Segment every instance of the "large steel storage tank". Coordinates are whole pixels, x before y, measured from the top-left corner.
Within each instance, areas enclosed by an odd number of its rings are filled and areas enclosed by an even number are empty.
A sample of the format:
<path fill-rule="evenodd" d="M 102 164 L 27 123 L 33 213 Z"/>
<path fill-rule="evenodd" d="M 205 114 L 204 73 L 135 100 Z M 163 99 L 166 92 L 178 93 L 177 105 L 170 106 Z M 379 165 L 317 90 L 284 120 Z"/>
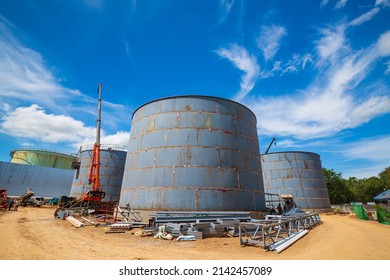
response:
<path fill-rule="evenodd" d="M 320 157 L 319 155 L 314 153 L 296 151 L 298 152 L 279 152 L 264 154 L 261 155 L 262 167 L 264 183 L 264 189 L 266 193 L 281 194 L 291 194 L 298 206 L 307 209 L 331 209 L 328 193 L 324 179 Z"/>
<path fill-rule="evenodd" d="M 242 211 L 261 210 L 265 209 L 264 194 L 255 114 L 246 107 L 236 102 L 226 99 L 207 96 L 196 96 L 192 95 L 171 97 L 160 99 L 147 103 L 136 110 L 133 115 L 125 169 L 120 201 L 121 205 L 129 204 L 137 209 L 217 211 Z"/>
<path fill-rule="evenodd" d="M 119 201 L 123 176 L 124 168 L 126 160 L 126 147 L 105 145 L 101 145 L 100 154 L 100 186 L 105 193 L 104 201 Z M 85 192 L 92 190 L 92 185 L 88 183 L 91 164 L 91 158 L 93 150 L 93 146 L 85 146 L 80 149 L 78 158 L 79 166 L 76 170 L 71 189 L 70 195 L 79 199 Z"/>
<path fill-rule="evenodd" d="M 61 153 L 43 150 L 35 149 L 17 149 L 10 152 L 11 158 L 11 163 L 24 164 L 28 165 L 48 167 L 64 169 L 72 169 L 72 162 L 74 158 L 73 156 Z"/>

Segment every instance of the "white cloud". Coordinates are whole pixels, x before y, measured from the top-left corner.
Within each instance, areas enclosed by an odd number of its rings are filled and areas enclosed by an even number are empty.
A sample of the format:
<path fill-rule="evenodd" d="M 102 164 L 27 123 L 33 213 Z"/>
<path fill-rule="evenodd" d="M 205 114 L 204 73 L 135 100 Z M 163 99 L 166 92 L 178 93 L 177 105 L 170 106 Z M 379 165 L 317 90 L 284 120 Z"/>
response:
<path fill-rule="evenodd" d="M 322 8 L 326 7 L 329 2 L 329 0 L 322 0 L 320 4 L 320 8 Z"/>
<path fill-rule="evenodd" d="M 355 26 L 360 25 L 372 19 L 380 10 L 378 7 L 376 7 L 371 10 L 360 16 L 354 19 L 349 23 L 351 26 Z"/>
<path fill-rule="evenodd" d="M 390 7 L 390 0 L 376 0 L 375 6 L 382 6 L 382 5 L 386 7 Z"/>
<path fill-rule="evenodd" d="M 93 135 L 95 131 L 93 128 L 85 127 L 83 123 L 68 116 L 62 115 L 47 114 L 42 108 L 35 104 L 28 107 L 20 107 L 7 114 L 1 119 L 0 132 L 16 137 L 29 138 L 40 141 L 52 143 L 65 142 L 69 143 L 82 141 L 83 138 L 89 135 Z"/>
<path fill-rule="evenodd" d="M 16 39 L 11 31 L 13 26 L 7 21 L 0 16 L 0 49 L 2 50 L 0 53 L 0 97 L 4 100 L 12 100 L 13 104 L 17 100 L 40 104 L 63 112 L 63 103 L 68 102 L 73 97 L 80 94 L 78 91 L 65 88 L 59 84 L 57 80 L 49 69 L 41 55 L 37 52 L 31 49 L 24 47 L 20 41 Z M 60 99 L 64 102 L 59 105 L 55 101 Z"/>
<path fill-rule="evenodd" d="M 385 74 L 390 74 L 390 61 L 387 61 L 386 65 L 387 63 L 387 69 L 385 70 Z"/>
<path fill-rule="evenodd" d="M 355 159 L 362 159 L 378 163 L 378 162 L 382 162 L 389 165 L 390 155 L 390 135 L 384 135 L 380 137 L 371 138 L 367 138 L 348 144 L 343 147 L 342 152 L 346 157 L 352 160 Z"/>
<path fill-rule="evenodd" d="M 231 9 L 233 6 L 235 2 L 235 0 L 221 0 L 219 1 L 220 11 L 220 23 L 224 21 L 225 21 L 229 14 Z"/>
<path fill-rule="evenodd" d="M 267 61 L 272 59 L 278 51 L 279 50 L 280 42 L 283 36 L 287 35 L 286 31 L 284 27 L 275 25 L 270 25 L 272 26 L 262 26 L 260 32 L 260 33 L 256 39 L 257 45 L 258 48 L 262 50 L 264 58 Z"/>
<path fill-rule="evenodd" d="M 306 69 L 305 68 L 308 62 L 312 63 L 313 59 L 312 61 L 312 56 L 311 54 L 307 54 L 303 56 L 302 61 L 302 69 Z"/>
<path fill-rule="evenodd" d="M 374 96 L 369 98 L 364 102 L 355 106 L 350 112 L 348 119 L 350 120 L 349 127 L 355 127 L 359 125 L 367 122 L 376 117 L 386 113 L 390 113 L 390 98 L 387 96 Z"/>
<path fill-rule="evenodd" d="M 96 139 L 96 127 L 88 127 L 82 122 L 68 116 L 62 115 L 47 114 L 44 109 L 35 104 L 28 107 L 20 107 L 2 117 L 0 125 L 0 132 L 5 133 L 11 136 L 25 139 L 29 139 L 40 142 L 49 143 L 65 143 L 74 148 L 95 143 Z M 119 131 L 112 135 L 108 135 L 101 129 L 101 144 L 106 145 L 118 145 L 127 146 L 129 138 L 129 132 Z"/>
<path fill-rule="evenodd" d="M 323 66 L 318 68 L 318 73 L 312 84 L 305 89 L 288 95 L 270 98 L 248 96 L 243 102 L 253 110 L 258 117 L 259 121 L 258 125 L 261 132 L 265 135 L 292 137 L 296 139 L 311 139 L 330 136 L 345 129 L 357 127 L 371 120 L 376 117 L 390 112 L 390 89 L 379 81 L 377 86 L 371 88 L 365 87 L 356 92 L 356 88 L 366 77 L 376 62 L 383 57 L 390 55 L 388 45 L 390 41 L 390 32 L 383 33 L 378 40 L 365 49 L 354 51 L 346 42 L 342 28 L 336 27 L 334 32 L 330 31 L 322 32 L 324 37 L 317 41 L 316 48 L 319 53 L 318 58 Z M 335 42 L 330 42 L 332 38 L 336 38 Z M 325 50 L 326 46 L 331 46 L 329 50 Z"/>
<path fill-rule="evenodd" d="M 110 135 L 104 135 L 102 138 L 101 142 L 104 143 L 112 145 L 120 145 L 125 146 L 127 147 L 130 135 L 130 133 L 128 132 L 123 131 L 119 131 L 114 134 Z"/>
<path fill-rule="evenodd" d="M 348 47 L 346 46 L 345 33 L 345 25 L 340 25 L 333 28 L 327 28 L 320 30 L 322 36 L 316 43 L 316 49 L 317 53 L 319 60 L 318 58 L 317 66 L 321 66 L 326 65 L 333 64 L 338 61 L 339 61 L 340 57 L 344 54 L 343 52 L 348 50 Z"/>
<path fill-rule="evenodd" d="M 278 75 L 282 76 L 289 73 L 294 74 L 298 74 L 300 70 L 301 70 L 305 69 L 308 63 L 312 63 L 313 61 L 312 56 L 311 54 L 307 54 L 302 56 L 297 54 L 293 54 L 292 58 L 285 63 L 282 63 L 282 61 L 275 61 L 271 70 L 266 69 L 262 70 L 260 74 L 260 78 L 264 79 Z"/>
<path fill-rule="evenodd" d="M 236 67 L 240 70 L 244 72 L 244 74 L 241 78 L 240 89 L 235 98 L 236 101 L 241 101 L 253 88 L 259 76 L 260 72 L 260 66 L 258 65 L 256 57 L 252 55 L 250 55 L 246 49 L 236 44 L 231 44 L 229 48 L 222 48 L 216 51 L 220 57 L 228 59 Z"/>
<path fill-rule="evenodd" d="M 340 9 L 342 8 L 347 4 L 348 0 L 338 0 L 340 1 L 336 3 L 335 8 L 336 9 Z"/>
<path fill-rule="evenodd" d="M 38 52 L 25 46 L 14 34 L 19 34 L 23 33 L 19 30 L 3 17 L 0 16 L 0 97 L 2 105 L 0 107 L 0 116 L 7 117 L 9 121 L 17 117 L 16 112 L 22 113 L 28 108 L 37 115 L 42 114 L 46 117 L 42 120 L 54 119 L 64 121 L 65 119 L 70 120 L 70 124 L 76 124 L 76 119 L 90 119 L 96 115 L 97 109 L 97 95 L 94 86 L 91 92 L 96 95 L 94 98 L 84 94 L 76 89 L 71 89 L 63 86 L 41 54 Z M 104 99 L 104 86 L 103 89 L 103 95 L 102 114 L 104 117 L 103 123 L 106 128 L 116 129 L 125 120 L 130 120 L 130 116 L 128 108 L 122 105 L 112 103 Z M 31 133 L 33 137 L 42 141 L 57 141 L 57 136 L 61 138 L 60 134 L 47 132 L 46 135 L 39 136 L 41 127 L 37 126 L 33 126 L 29 129 L 39 129 L 35 132 L 30 131 L 26 134 L 20 135 L 25 137 Z M 9 133 L 16 137 L 17 130 L 7 127 L 8 121 L 3 124 L 2 133 Z M 15 124 L 17 128 L 23 124 Z M 71 115 L 77 115 L 77 118 L 71 117 Z M 50 115 L 51 111 L 56 113 Z M 24 108 L 21 112 L 20 107 Z M 50 127 L 50 121 L 47 126 Z M 13 115 L 9 114 L 13 111 Z"/>
<path fill-rule="evenodd" d="M 237 68 L 245 72 L 241 80 L 241 88 L 236 100 L 245 104 L 253 110 L 258 117 L 260 134 L 272 136 L 292 137 L 296 139 L 312 139 L 331 136 L 343 130 L 357 127 L 381 115 L 390 113 L 390 90 L 380 77 L 369 83 L 362 86 L 363 82 L 380 60 L 390 55 L 390 30 L 379 36 L 378 40 L 365 48 L 354 50 L 346 36 L 346 30 L 362 24 L 375 16 L 380 8 L 375 8 L 370 11 L 358 17 L 350 22 L 324 28 L 319 30 L 320 38 L 314 42 L 314 52 L 303 55 L 295 54 L 286 64 L 279 60 L 274 62 L 271 70 L 260 70 L 255 57 L 249 54 L 247 50 L 236 45 L 232 45 L 229 49 L 221 49 L 217 52 L 221 57 L 229 59 Z M 309 62 L 315 66 L 316 74 L 311 82 L 306 88 L 277 97 L 250 96 L 248 94 L 254 87 L 258 79 L 263 79 L 289 73 L 297 73 L 306 67 Z M 276 54 L 279 44 L 280 35 L 285 33 L 283 28 L 272 33 L 278 34 L 270 40 L 270 31 L 263 26 L 263 31 L 257 41 L 258 45 L 262 50 L 266 59 L 270 59 Z M 272 52 L 267 52 L 267 45 L 274 45 Z"/>
<path fill-rule="evenodd" d="M 387 32 L 381 35 L 378 41 L 377 46 L 378 51 L 380 56 L 389 56 L 390 54 L 390 31 L 387 31 Z"/>
<path fill-rule="evenodd" d="M 284 139 L 286 140 L 276 141 L 276 145 L 281 148 L 292 148 L 292 147 L 296 148 L 301 147 L 301 145 L 297 145 L 296 141 L 295 141 L 291 139 Z"/>
<path fill-rule="evenodd" d="M 293 65 L 291 65 L 287 67 L 282 71 L 282 75 L 284 75 L 286 73 L 298 73 L 298 69 Z"/>

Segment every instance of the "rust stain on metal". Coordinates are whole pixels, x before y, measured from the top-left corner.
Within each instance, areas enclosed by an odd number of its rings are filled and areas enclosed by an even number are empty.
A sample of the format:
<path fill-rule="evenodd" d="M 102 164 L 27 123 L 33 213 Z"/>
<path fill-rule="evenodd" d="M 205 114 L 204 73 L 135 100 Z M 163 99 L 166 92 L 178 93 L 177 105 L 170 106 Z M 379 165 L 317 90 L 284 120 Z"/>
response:
<path fill-rule="evenodd" d="M 208 129 L 212 128 L 211 115 L 210 113 L 207 113 L 206 128 L 210 128 Z"/>
<path fill-rule="evenodd" d="M 163 133 L 165 134 L 163 135 L 165 146 L 167 144 L 167 140 L 168 136 L 167 133 Z"/>
<path fill-rule="evenodd" d="M 153 116 L 151 121 L 147 124 L 147 132 L 149 132 L 154 131 L 155 127 L 155 117 Z"/>
<path fill-rule="evenodd" d="M 179 128 L 180 127 L 181 117 L 179 111 L 177 111 L 176 116 L 176 127 Z"/>

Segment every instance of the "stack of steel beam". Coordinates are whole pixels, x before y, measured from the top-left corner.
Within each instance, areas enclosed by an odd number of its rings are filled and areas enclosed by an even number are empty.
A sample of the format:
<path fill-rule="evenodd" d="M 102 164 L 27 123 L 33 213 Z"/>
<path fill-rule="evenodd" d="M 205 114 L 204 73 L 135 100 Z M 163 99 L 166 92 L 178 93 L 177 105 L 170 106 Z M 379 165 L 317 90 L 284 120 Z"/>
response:
<path fill-rule="evenodd" d="M 165 211 L 161 212 L 156 212 L 156 214 L 150 216 L 152 217 L 154 226 L 158 226 L 165 225 L 168 232 L 175 237 L 182 235 L 193 235 L 196 239 L 200 239 L 210 237 L 223 237 L 227 233 L 231 236 L 237 236 L 239 226 L 241 222 L 248 222 L 252 220 L 249 212 L 228 212 L 224 211 L 220 212 L 190 212 L 178 211 L 170 212 Z"/>
<path fill-rule="evenodd" d="M 155 224 L 160 224 L 172 222 L 173 223 L 183 223 L 188 222 L 186 223 L 197 222 L 216 222 L 219 220 L 236 220 L 242 222 L 252 220 L 249 212 L 220 211 L 214 212 L 209 212 L 203 211 L 199 212 L 193 211 L 185 212 L 187 211 L 172 211 L 174 212 L 166 211 L 156 212 L 156 214 L 151 216 Z"/>

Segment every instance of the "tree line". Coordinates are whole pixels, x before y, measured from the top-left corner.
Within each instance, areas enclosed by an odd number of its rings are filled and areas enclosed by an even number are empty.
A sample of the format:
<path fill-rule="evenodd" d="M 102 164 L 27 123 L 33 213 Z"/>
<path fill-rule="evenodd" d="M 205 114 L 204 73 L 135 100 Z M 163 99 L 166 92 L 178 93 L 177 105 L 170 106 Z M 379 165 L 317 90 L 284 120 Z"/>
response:
<path fill-rule="evenodd" d="M 354 202 L 372 202 L 374 197 L 388 189 L 390 189 L 390 166 L 386 168 L 376 176 L 360 179 L 353 177 L 346 179 L 342 178 L 342 173 L 336 172 L 332 169 L 323 168 L 323 172 L 325 181 L 328 191 L 330 202 L 332 204 L 340 204 Z"/>

